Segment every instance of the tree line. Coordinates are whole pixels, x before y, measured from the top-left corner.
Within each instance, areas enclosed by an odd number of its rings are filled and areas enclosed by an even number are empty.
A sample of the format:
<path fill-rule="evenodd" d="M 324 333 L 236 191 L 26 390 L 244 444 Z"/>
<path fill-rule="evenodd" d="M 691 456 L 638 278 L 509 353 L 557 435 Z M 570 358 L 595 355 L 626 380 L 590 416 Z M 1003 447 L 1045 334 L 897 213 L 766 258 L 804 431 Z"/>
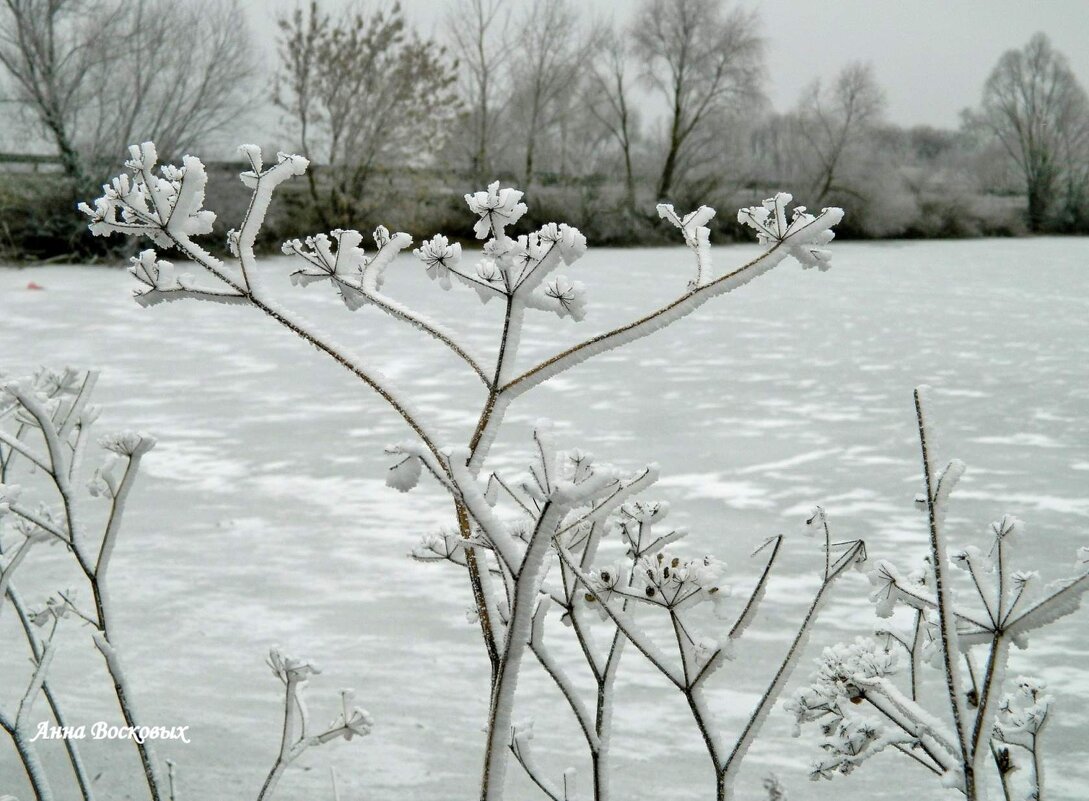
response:
<path fill-rule="evenodd" d="M 765 24 L 757 12 L 719 0 L 642 0 L 630 22 L 594 19 L 574 0 L 533 0 L 516 7 L 498 0 L 450 0 L 434 37 L 423 35 L 398 6 L 330 8 L 315 0 L 283 12 L 278 19 L 272 94 L 257 83 L 259 54 L 237 0 L 105 0 L 1 0 L 0 53 L 7 98 L 53 144 L 68 186 L 86 188 L 128 143 L 153 137 L 167 158 L 238 130 L 259 106 L 273 103 L 278 112 L 278 146 L 303 153 L 315 166 L 304 190 L 288 196 L 283 217 L 329 227 L 373 225 L 378 210 L 402 215 L 394 224 L 420 234 L 456 219 L 461 192 L 499 177 L 535 191 L 541 216 L 560 211 L 601 242 L 638 244 L 664 235 L 651 213 L 656 202 L 743 204 L 766 190 L 787 187 L 811 207 L 838 204 L 852 209 L 844 234 L 867 236 L 953 236 L 1089 230 L 1089 99 L 1067 61 L 1041 33 L 1001 57 L 958 129 L 904 128 L 887 121 L 885 97 L 871 64 L 855 62 L 808 85 L 792 108 L 776 111 L 769 103 Z M 15 178 L 4 176 L 0 213 L 23 201 Z"/>

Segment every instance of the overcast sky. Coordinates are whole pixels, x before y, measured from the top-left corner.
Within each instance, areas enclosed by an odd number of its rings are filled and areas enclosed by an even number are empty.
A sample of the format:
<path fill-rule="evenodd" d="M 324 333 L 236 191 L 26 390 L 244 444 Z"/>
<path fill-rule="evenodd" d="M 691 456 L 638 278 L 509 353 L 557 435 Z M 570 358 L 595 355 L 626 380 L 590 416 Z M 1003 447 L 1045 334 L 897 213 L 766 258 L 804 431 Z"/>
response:
<path fill-rule="evenodd" d="M 887 94 L 889 121 L 905 125 L 926 124 L 942 127 L 957 127 L 960 109 L 977 104 L 985 78 L 1003 51 L 1024 45 L 1035 31 L 1044 31 L 1059 50 L 1066 54 L 1083 85 L 1089 86 L 1089 0 L 765 0 L 760 5 L 771 73 L 768 88 L 774 106 L 781 111 L 794 105 L 802 88 L 815 77 L 832 75 L 849 60 L 870 60 Z M 402 5 L 424 33 L 438 34 L 445 0 L 402 0 Z M 244 0 L 257 30 L 264 37 L 275 36 L 275 11 L 295 7 L 291 1 Z M 580 0 L 592 13 L 627 21 L 639 5 L 638 0 Z M 516 14 L 529 0 L 509 0 Z"/>

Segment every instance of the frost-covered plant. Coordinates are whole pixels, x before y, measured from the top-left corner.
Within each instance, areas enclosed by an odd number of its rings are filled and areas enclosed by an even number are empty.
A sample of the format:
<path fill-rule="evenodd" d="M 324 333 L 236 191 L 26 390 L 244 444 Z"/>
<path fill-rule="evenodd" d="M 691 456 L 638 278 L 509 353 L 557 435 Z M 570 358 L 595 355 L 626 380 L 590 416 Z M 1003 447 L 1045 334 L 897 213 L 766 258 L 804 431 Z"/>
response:
<path fill-rule="evenodd" d="M 704 695 L 705 682 L 732 657 L 732 647 L 755 618 L 783 540 L 775 536 L 757 551 L 769 553 L 765 566 L 749 597 L 736 612 L 729 607 L 729 588 L 723 583 L 725 565 L 710 555 L 684 559 L 670 549 L 686 532 L 679 529 L 657 534 L 654 527 L 667 517 L 668 503 L 629 499 L 656 481 L 654 466 L 614 485 L 604 499 L 577 510 L 554 526 L 549 557 L 559 567 L 557 578 L 541 584 L 541 596 L 533 612 L 528 646 L 569 704 L 586 742 L 591 761 L 594 799 L 601 801 L 609 797 L 609 760 L 615 680 L 625 646 L 629 641 L 683 696 L 713 764 L 717 799 L 727 798 L 738 766 L 800 655 L 804 642 L 832 583 L 850 566 L 866 558 L 862 541 L 832 542 L 822 509 L 809 522 L 823 531 L 825 560 L 820 587 L 791 644 L 746 724 L 727 742 Z M 564 480 L 582 483 L 603 471 L 585 451 L 556 452 L 544 426 L 535 430 L 536 456 L 525 477 L 511 481 L 493 473 L 486 484 L 494 505 L 504 495 L 515 514 L 511 532 L 538 531 L 542 504 L 553 486 Z M 572 630 L 597 688 L 591 704 L 583 698 L 563 665 L 554 657 L 544 637 L 546 615 L 553 604 L 562 610 L 562 621 Z M 510 733 L 510 750 L 532 780 L 553 801 L 573 799 L 574 768 L 564 772 L 562 785 L 549 781 L 531 753 L 532 721 L 516 722 Z M 454 538 L 428 536 L 414 554 L 420 559 L 444 558 L 460 564 Z M 659 646 L 636 611 L 660 615 L 670 634 L 672 656 Z M 601 544 L 622 546 L 622 557 L 615 561 L 602 560 L 599 553 Z M 592 630 L 595 616 L 612 624 L 604 636 Z M 708 620 L 699 607 L 709 605 L 715 610 Z"/>
<path fill-rule="evenodd" d="M 285 769 L 309 748 L 342 738 L 349 741 L 356 736 L 367 736 L 373 728 L 373 720 L 367 711 L 354 705 L 354 690 L 346 689 L 341 691 L 341 710 L 326 729 L 316 734 L 312 733 L 308 708 L 304 696 L 310 676 L 320 673 L 319 667 L 310 659 L 287 656 L 274 647 L 268 656 L 268 665 L 285 688 L 283 726 L 280 750 L 256 800 L 271 798 L 275 787 Z"/>
<path fill-rule="evenodd" d="M 175 801 L 175 765 L 166 759 L 166 779 L 151 743 L 162 727 L 147 727 L 138 714 L 118 646 L 108 571 L 121 529 L 126 506 L 144 456 L 156 445 L 154 437 L 127 430 L 97 440 L 107 457 L 87 481 L 82 467 L 91 429 L 100 412 L 89 400 L 98 377 L 95 372 L 41 370 L 32 377 L 0 382 L 0 619 L 9 605 L 19 618 L 33 670 L 13 715 L 5 712 L 0 698 L 0 726 L 11 738 L 37 801 L 52 801 L 66 796 L 57 794 L 38 754 L 35 742 L 45 723 L 30 724 L 32 710 L 39 697 L 44 697 L 58 732 L 71 732 L 81 727 L 69 725 L 59 696 L 49 684 L 48 671 L 54 659 L 54 635 L 63 620 L 89 627 L 91 641 L 101 655 L 125 725 L 136 748 L 151 800 Z M 296 662 L 274 654 L 269 663 L 288 687 L 283 746 L 260 797 L 268 797 L 282 770 L 308 747 L 368 733 L 372 724 L 366 712 L 353 706 L 351 691 L 342 692 L 342 713 L 325 731 L 312 736 L 301 696 L 304 677 Z M 73 567 L 85 585 L 84 591 L 33 587 L 31 602 L 17 588 L 14 577 L 34 545 L 59 543 L 73 559 Z M 80 737 L 63 736 L 70 768 L 83 801 L 93 801 L 96 789 L 79 749 Z M 87 503 L 97 498 L 108 506 L 104 524 L 93 532 Z M 156 735 L 134 734 L 154 728 Z M 25 487 L 15 483 L 16 478 L 30 482 Z M 296 738 L 296 717 L 301 720 Z"/>
<path fill-rule="evenodd" d="M 416 436 L 386 449 L 395 459 L 387 483 L 400 490 L 412 489 L 426 469 L 452 496 L 454 527 L 429 539 L 425 549 L 465 567 L 491 672 L 491 690 L 480 798 L 490 801 L 501 798 L 509 750 L 526 765 L 524 729 L 512 728 L 514 690 L 526 648 L 540 653 L 541 597 L 551 595 L 544 582 L 545 567 L 553 552 L 560 558 L 568 588 L 580 583 L 596 596 L 590 563 L 579 563 L 586 544 L 572 545 L 567 535 L 609 516 L 653 478 L 652 469 L 630 475 L 592 466 L 552 475 L 552 454 L 541 444 L 543 461 L 532 488 L 507 493 L 521 504 L 522 521 L 512 527 L 493 508 L 502 479 L 482 483 L 485 461 L 511 403 L 530 389 L 593 356 L 642 338 L 690 313 L 711 298 L 739 288 L 791 255 L 805 267 L 827 267 L 829 242 L 843 211 L 833 208 L 812 216 L 801 207 L 788 214 L 790 195 L 782 194 L 738 214 L 739 221 L 755 230 L 764 250 L 751 262 L 715 277 L 712 270 L 707 222 L 715 212 L 707 206 L 685 216 L 662 204 L 658 212 L 677 227 L 696 256 L 696 273 L 679 295 L 638 319 L 572 346 L 527 369 L 516 366 L 525 315 L 538 311 L 579 322 L 587 312 L 583 284 L 556 273 L 562 265 L 570 266 L 586 251 L 586 239 L 569 225 L 552 223 L 519 237 L 507 232 L 527 211 L 520 191 L 497 184 L 465 196 L 484 252 L 467 265 L 460 245 L 439 234 L 413 251 L 428 275 L 446 290 L 456 282 L 472 289 L 483 304 L 495 300 L 504 308 L 494 356 L 485 360 L 460 341 L 455 333 L 382 291 L 384 278 L 396 255 L 410 246 L 411 238 L 379 226 L 374 233 L 375 250 L 368 256 L 359 231 L 339 230 L 284 242 L 282 250 L 303 263 L 291 276 L 296 285 L 328 282 L 351 311 L 370 305 L 442 343 L 481 382 L 482 402 L 476 425 L 460 447 L 415 407 L 410 397 L 368 361 L 270 297 L 262 282 L 271 265 L 259 263 L 253 248 L 276 186 L 307 171 L 307 159 L 283 153 L 266 169 L 260 149 L 250 144 L 240 148 L 251 168 L 240 176 L 254 194 L 241 227 L 228 233 L 229 260 L 218 259 L 193 239 L 209 232 L 215 215 L 203 208 L 206 173 L 200 160 L 187 156 L 180 167 L 157 167 L 155 147 L 149 143 L 130 149 L 129 172 L 111 181 L 93 205 L 81 204 L 94 234 L 146 235 L 159 249 L 172 249 L 204 271 L 203 280 L 178 271 L 155 250 L 145 250 L 132 261 L 137 301 L 143 306 L 190 298 L 241 305 L 259 310 L 337 362 L 381 396 Z M 693 659 L 717 666 L 725 652 L 711 641 L 702 651 L 680 645 L 683 667 L 666 671 L 686 696 L 699 697 Z M 626 638 L 642 637 L 623 609 L 628 598 L 599 602 Z M 720 787 L 735 762 L 709 740 Z M 711 564 L 686 566 L 686 581 L 709 581 Z M 764 702 L 737 746 L 742 754 L 768 705 Z M 824 589 L 838 573 L 840 562 L 826 560 Z M 657 558 L 649 549 L 637 558 Z M 781 686 L 777 679 L 765 701 Z"/>
<path fill-rule="evenodd" d="M 61 707 L 47 680 L 53 630 L 63 617 L 77 618 L 90 626 L 92 641 L 104 660 L 126 727 L 141 727 L 122 665 L 114 629 L 107 574 L 128 499 L 143 456 L 155 446 L 154 438 L 128 431 L 102 438 L 98 443 L 109 455 L 87 488 L 77 486 L 91 426 L 99 411 L 88 402 L 98 375 L 68 370 L 57 372 L 43 369 L 33 379 L 7 380 L 0 387 L 0 516 L 9 518 L 18 543 L 3 542 L 4 561 L 0 612 L 10 603 L 20 619 L 36 670 L 13 726 L 3 725 L 12 737 L 34 792 L 39 799 L 53 799 L 50 783 L 25 736 L 26 717 L 38 692 L 44 694 L 58 726 L 66 725 Z M 87 606 L 70 590 L 56 592 L 38 609 L 28 606 L 12 581 L 12 575 L 35 542 L 60 542 L 72 556 L 91 596 Z M 152 798 L 165 798 L 157 761 L 150 743 L 133 738 Z M 69 761 L 84 799 L 91 799 L 92 787 L 75 740 L 65 739 Z M 102 531 L 91 534 L 86 511 L 87 494 L 106 499 L 109 509 Z M 22 465 L 36 485 L 32 494 L 14 484 L 15 470 Z M 38 632 L 39 628 L 50 632 L 44 639 Z"/>
<path fill-rule="evenodd" d="M 1008 515 L 987 528 L 985 549 L 975 545 L 950 553 L 944 524 L 950 496 L 966 466 L 955 458 L 942 470 L 936 470 L 932 430 L 925 412 L 925 386 L 914 393 L 926 491 L 916 500 L 928 518 L 929 552 L 921 569 L 906 575 L 885 560 L 874 564 L 871 574 L 878 616 L 890 617 L 898 604 L 910 609 L 914 622 L 910 632 L 878 631 L 876 637 L 825 649 L 815 679 L 787 704 L 800 724 L 819 720 L 824 754 L 811 769 L 814 780 L 849 773 L 872 756 L 888 748 L 898 750 L 937 776 L 944 786 L 960 790 L 970 801 L 986 798 L 988 765 L 993 765 L 1006 800 L 1014 798 L 1014 772 L 1026 757 L 1031 769 L 1023 772 L 1029 793 L 1018 798 L 1046 798 L 1038 738 L 1049 717 L 1050 701 L 1038 679 L 1016 678 L 1010 691 L 1006 677 L 1010 645 L 1026 649 L 1030 633 L 1075 611 L 1089 586 L 1089 563 L 1082 548 L 1074 575 L 1042 587 L 1037 573 L 1016 569 L 1012 563 L 1024 535 L 1022 522 Z M 939 711 L 930 711 L 921 690 L 924 663 L 939 670 L 942 687 Z M 962 571 L 962 589 L 954 591 L 954 567 Z M 906 671 L 906 689 L 899 686 L 893 677 Z"/>

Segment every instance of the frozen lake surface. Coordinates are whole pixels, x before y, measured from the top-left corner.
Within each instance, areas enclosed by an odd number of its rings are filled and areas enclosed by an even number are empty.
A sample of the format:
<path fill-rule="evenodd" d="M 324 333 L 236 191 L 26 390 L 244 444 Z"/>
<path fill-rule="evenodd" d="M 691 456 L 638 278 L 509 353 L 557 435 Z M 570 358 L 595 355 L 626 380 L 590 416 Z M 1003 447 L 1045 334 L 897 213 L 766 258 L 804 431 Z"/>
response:
<path fill-rule="evenodd" d="M 99 367 L 100 431 L 134 427 L 157 435 L 111 571 L 122 645 L 143 718 L 153 725 L 190 725 L 192 742 L 159 748 L 178 763 L 184 799 L 233 799 L 254 797 L 278 742 L 279 685 L 262 662 L 271 644 L 314 656 L 325 667 L 309 694 L 316 721 L 332 718 L 338 688 L 351 685 L 378 722 L 372 737 L 319 750 L 284 777 L 279 799 L 331 799 L 327 763 L 336 764 L 345 801 L 452 801 L 474 797 L 485 712 L 486 658 L 465 612 L 470 600 L 462 574 L 450 565 L 419 565 L 406 557 L 421 535 L 449 522 L 449 502 L 430 485 L 403 497 L 385 487 L 383 446 L 409 436 L 399 419 L 344 371 L 256 312 L 187 302 L 143 311 L 129 299 L 133 281 L 119 269 L 54 267 L 0 271 L 0 369 L 17 374 L 41 364 Z M 721 555 L 739 592 L 750 587 L 757 568 L 747 554 L 770 534 L 796 534 L 813 502 L 825 505 L 838 536 L 866 538 L 871 555 L 911 569 L 925 549 L 924 519 L 911 504 L 921 484 L 911 393 L 915 384 L 931 383 L 941 459 L 957 456 L 969 464 L 947 524 L 957 544 L 981 542 L 985 525 L 1008 511 L 1021 517 L 1040 553 L 1023 565 L 1054 577 L 1068 573 L 1076 546 L 1089 544 L 1089 239 L 837 244 L 830 273 L 802 272 L 792 261 L 663 332 L 569 372 L 515 403 L 491 466 L 521 470 L 533 421 L 545 415 L 557 421 L 557 442 L 630 467 L 657 460 L 664 478 L 649 496 L 672 502 L 671 524 L 691 529 L 686 551 Z M 467 441 L 481 398 L 471 377 L 433 345 L 369 309 L 349 314 L 326 286 L 292 289 L 287 260 L 276 258 L 266 279 L 286 301 L 378 363 L 437 418 L 453 444 Z M 616 715 L 616 798 L 707 799 L 711 770 L 681 702 L 632 650 L 624 658 Z M 590 315 L 581 325 L 535 314 L 522 343 L 525 364 L 674 297 L 690 277 L 689 253 L 676 250 L 593 250 L 568 273 L 589 286 Z M 1038 673 L 1057 697 L 1048 770 L 1053 800 L 1082 798 L 1089 783 L 1089 612 L 1082 610 L 1014 655 L 1010 674 Z M 778 708 L 742 770 L 739 798 L 761 799 L 760 778 L 775 771 L 796 799 L 942 797 L 933 779 L 897 755 L 883 755 L 850 778 L 810 785 L 804 774 L 816 742 L 791 739 L 789 717 Z M 757 658 L 779 653 L 816 583 L 817 544 L 792 535 L 788 554 L 742 657 L 715 678 L 714 705 L 725 721 L 742 720 L 767 677 Z M 444 294 L 407 258 L 391 267 L 388 292 L 434 313 L 484 351 L 493 340 L 501 310 L 462 288 Z M 538 756 L 556 772 L 573 763 L 585 774 L 581 742 L 567 709 L 537 665 L 528 660 L 520 689 L 522 715 L 536 717 Z M 820 645 L 866 633 L 876 624 L 862 575 L 841 583 L 791 687 L 805 677 Z M 90 722 L 115 714 L 106 697 L 87 690 L 86 670 L 98 669 L 84 632 L 73 626 L 55 680 L 61 692 L 80 697 L 69 717 Z M 87 760 L 108 768 L 100 783 L 105 798 L 139 797 L 139 784 L 117 787 L 110 748 L 88 747 Z M 719 271 L 752 257 L 755 247 L 721 247 L 713 251 Z M 63 554 L 41 551 L 41 575 L 64 587 Z M 0 792 L 26 793 L 7 784 L 15 770 L 7 743 L 0 750 Z M 538 797 L 512 765 L 511 801 Z M 557 652 L 576 658 L 568 630 L 553 626 Z"/>

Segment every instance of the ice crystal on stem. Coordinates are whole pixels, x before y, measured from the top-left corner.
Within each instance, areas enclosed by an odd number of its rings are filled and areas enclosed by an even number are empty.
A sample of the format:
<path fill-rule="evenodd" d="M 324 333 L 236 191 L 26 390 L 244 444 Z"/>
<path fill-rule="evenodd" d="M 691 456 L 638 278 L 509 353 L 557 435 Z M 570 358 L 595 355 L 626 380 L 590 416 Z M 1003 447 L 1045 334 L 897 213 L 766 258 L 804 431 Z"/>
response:
<path fill-rule="evenodd" d="M 804 268 L 818 267 L 823 271 L 830 266 L 831 252 L 825 247 L 834 237 L 833 227 L 842 220 L 843 210 L 836 208 L 822 209 L 820 215 L 815 216 L 807 212 L 804 206 L 794 208 L 788 223 L 786 209 L 794 197 L 787 193 L 778 193 L 772 198 L 764 201 L 762 205 L 741 209 L 738 213 L 738 221 L 756 231 L 759 242 L 783 250 L 785 255 L 793 256 Z"/>

